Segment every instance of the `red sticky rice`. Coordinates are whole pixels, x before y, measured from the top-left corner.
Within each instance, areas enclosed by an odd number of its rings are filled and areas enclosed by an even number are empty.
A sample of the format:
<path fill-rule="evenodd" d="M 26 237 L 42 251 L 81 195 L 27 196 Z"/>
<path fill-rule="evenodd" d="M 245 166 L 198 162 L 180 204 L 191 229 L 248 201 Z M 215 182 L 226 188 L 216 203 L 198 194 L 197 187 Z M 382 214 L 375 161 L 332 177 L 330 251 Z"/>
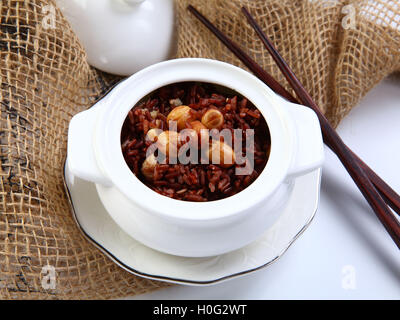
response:
<path fill-rule="evenodd" d="M 163 87 L 157 90 L 136 105 L 130 110 L 122 128 L 121 139 L 122 151 L 127 164 L 133 173 L 148 187 L 162 195 L 176 199 L 197 202 L 219 200 L 236 194 L 250 185 L 258 176 L 264 168 L 268 159 L 271 145 L 269 131 L 265 120 L 258 109 L 249 100 L 234 93 L 228 95 L 221 92 L 226 90 L 217 89 L 214 85 L 205 83 L 183 82 Z M 168 125 L 166 119 L 170 111 L 177 106 L 179 102 L 192 108 L 194 113 L 199 119 L 210 108 L 216 108 L 221 111 L 224 116 L 224 124 L 222 129 L 243 129 L 243 135 L 246 129 L 254 129 L 254 169 L 250 175 L 235 175 L 235 166 L 224 168 L 214 164 L 157 164 L 154 170 L 154 179 L 150 181 L 144 177 L 141 171 L 142 164 L 146 157 L 146 151 L 151 143 L 145 140 L 148 130 L 152 128 L 159 128 L 163 130 L 168 130 Z M 243 157 L 246 151 L 243 144 Z"/>

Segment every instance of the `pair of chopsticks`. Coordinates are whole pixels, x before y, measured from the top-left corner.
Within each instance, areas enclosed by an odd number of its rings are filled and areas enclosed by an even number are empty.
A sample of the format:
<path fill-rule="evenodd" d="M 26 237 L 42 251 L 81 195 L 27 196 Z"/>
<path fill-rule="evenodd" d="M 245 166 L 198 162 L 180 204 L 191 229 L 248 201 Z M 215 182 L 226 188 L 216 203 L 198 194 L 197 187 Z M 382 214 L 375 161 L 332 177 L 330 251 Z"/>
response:
<path fill-rule="evenodd" d="M 303 86 L 297 77 L 276 49 L 270 40 L 265 34 L 247 9 L 243 7 L 242 11 L 249 23 L 253 28 L 297 95 L 298 100 L 290 93 L 234 42 L 225 35 L 197 10 L 193 6 L 189 5 L 188 10 L 197 18 L 229 49 L 261 80 L 266 84 L 274 91 L 293 103 L 300 103 L 313 109 L 316 113 L 319 119 L 325 144 L 336 154 L 383 225 L 399 249 L 400 247 L 400 224 L 389 207 L 390 206 L 396 213 L 400 215 L 400 196 L 367 165 L 354 153 L 348 148 L 323 114 L 318 106 Z"/>

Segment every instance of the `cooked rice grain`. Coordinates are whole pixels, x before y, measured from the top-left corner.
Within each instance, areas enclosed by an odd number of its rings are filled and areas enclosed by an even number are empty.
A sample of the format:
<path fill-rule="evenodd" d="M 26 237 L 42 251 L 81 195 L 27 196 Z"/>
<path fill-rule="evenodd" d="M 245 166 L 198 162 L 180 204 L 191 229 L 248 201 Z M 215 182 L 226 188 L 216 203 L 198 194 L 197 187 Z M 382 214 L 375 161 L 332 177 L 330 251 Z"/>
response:
<path fill-rule="evenodd" d="M 200 202 L 218 200 L 234 195 L 246 188 L 257 178 L 266 165 L 269 155 L 271 142 L 268 128 L 265 120 L 258 109 L 247 99 L 237 94 L 222 94 L 222 90 L 213 85 L 204 83 L 185 82 L 166 86 L 157 90 L 130 110 L 124 123 L 121 135 L 121 144 L 124 157 L 133 174 L 150 188 L 159 194 L 180 200 Z M 254 167 L 252 173 L 246 176 L 235 175 L 235 166 L 225 168 L 212 164 L 157 164 L 154 170 L 154 178 L 150 181 L 144 177 L 141 171 L 141 167 L 146 157 L 146 152 L 151 143 L 145 140 L 147 132 L 154 127 L 164 130 L 168 129 L 167 116 L 171 110 L 181 104 L 189 106 L 194 117 L 199 118 L 210 108 L 217 108 L 224 115 L 224 126 L 220 129 L 241 129 L 244 137 L 246 129 L 254 129 Z M 243 144 L 243 156 L 247 153 Z M 186 127 L 191 128 L 188 122 Z"/>

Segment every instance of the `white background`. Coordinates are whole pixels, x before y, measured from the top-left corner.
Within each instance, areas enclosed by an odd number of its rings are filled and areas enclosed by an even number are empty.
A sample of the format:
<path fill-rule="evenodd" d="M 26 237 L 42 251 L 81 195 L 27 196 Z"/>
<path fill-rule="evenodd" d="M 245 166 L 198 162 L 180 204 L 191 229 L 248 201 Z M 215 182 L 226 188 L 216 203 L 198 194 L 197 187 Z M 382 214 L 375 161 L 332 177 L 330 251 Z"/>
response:
<path fill-rule="evenodd" d="M 326 149 L 326 161 L 323 168 L 321 198 L 319 209 L 314 220 L 308 229 L 276 263 L 255 273 L 217 285 L 205 287 L 176 286 L 133 298 L 137 299 L 400 299 L 400 252 L 374 214 L 341 164 L 330 150 Z M 338 131 L 346 143 L 387 182 L 400 193 L 400 77 L 391 77 L 372 90 L 363 100 L 340 124 Z M 351 271 L 354 271 L 351 283 Z"/>

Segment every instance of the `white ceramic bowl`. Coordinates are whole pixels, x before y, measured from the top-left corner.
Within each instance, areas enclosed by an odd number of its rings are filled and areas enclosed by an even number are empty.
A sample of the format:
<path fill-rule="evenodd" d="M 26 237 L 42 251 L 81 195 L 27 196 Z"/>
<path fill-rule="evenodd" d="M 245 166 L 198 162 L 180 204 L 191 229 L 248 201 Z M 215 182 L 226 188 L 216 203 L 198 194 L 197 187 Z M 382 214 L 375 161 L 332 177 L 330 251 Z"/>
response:
<path fill-rule="evenodd" d="M 181 256 L 198 257 L 217 255 L 243 247 L 256 239 L 275 222 L 290 197 L 293 179 L 321 166 L 323 159 L 323 143 L 318 119 L 315 113 L 310 109 L 290 103 L 280 97 L 254 76 L 247 72 L 230 64 L 208 59 L 176 59 L 151 66 L 135 74 L 117 86 L 103 99 L 90 109 L 74 116 L 69 126 L 67 166 L 73 174 L 86 180 L 95 182 L 100 199 L 110 215 L 122 229 L 137 240 L 154 249 L 167 253 Z M 238 194 L 222 200 L 199 203 L 176 200 L 160 195 L 149 188 L 133 175 L 125 161 L 121 150 L 120 137 L 122 125 L 130 109 L 146 95 L 165 85 L 183 81 L 196 81 L 213 83 L 227 87 L 246 97 L 260 110 L 267 122 L 271 137 L 271 152 L 266 166 L 257 179 L 248 187 Z"/>

